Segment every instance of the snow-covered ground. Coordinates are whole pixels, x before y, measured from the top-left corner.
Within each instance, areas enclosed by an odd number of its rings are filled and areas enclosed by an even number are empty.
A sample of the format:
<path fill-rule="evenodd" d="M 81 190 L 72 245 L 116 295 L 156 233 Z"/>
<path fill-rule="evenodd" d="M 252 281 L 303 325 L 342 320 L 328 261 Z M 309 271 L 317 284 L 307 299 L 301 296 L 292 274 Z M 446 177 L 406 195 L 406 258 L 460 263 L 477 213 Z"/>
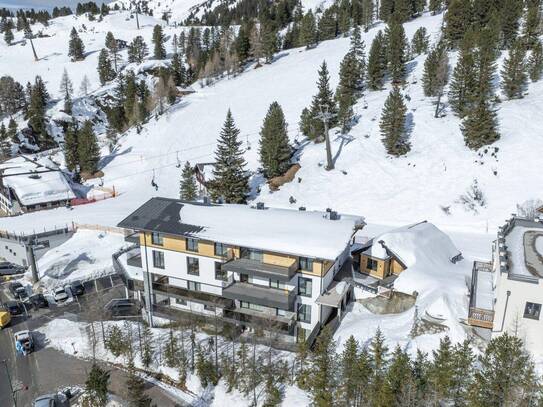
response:
<path fill-rule="evenodd" d="M 47 287 L 54 287 L 58 285 L 63 285 L 74 280 L 87 280 L 113 273 L 112 254 L 127 244 L 121 234 L 92 231 L 79 229 L 71 238 L 61 245 L 49 250 L 38 260 L 37 265 L 41 283 Z"/>
<path fill-rule="evenodd" d="M 542 256 L 543 256 L 543 236 L 540 236 L 536 238 L 535 247 L 536 247 L 536 251 Z"/>

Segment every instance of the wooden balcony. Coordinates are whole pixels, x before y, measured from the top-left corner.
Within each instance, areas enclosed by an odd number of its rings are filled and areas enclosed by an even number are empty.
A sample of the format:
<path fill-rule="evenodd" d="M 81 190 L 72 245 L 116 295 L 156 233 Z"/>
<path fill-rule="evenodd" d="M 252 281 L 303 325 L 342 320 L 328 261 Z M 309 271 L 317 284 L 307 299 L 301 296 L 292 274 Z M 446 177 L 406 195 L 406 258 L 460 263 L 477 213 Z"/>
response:
<path fill-rule="evenodd" d="M 493 329 L 494 311 L 474 307 L 470 307 L 468 317 L 468 323 L 473 326 L 484 328 Z"/>

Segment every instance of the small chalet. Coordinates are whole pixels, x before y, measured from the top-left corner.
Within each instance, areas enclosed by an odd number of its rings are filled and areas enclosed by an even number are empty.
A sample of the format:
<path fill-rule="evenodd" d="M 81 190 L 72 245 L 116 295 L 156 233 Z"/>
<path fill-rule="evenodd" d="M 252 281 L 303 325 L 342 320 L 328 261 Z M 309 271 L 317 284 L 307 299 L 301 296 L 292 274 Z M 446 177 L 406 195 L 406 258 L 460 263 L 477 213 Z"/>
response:
<path fill-rule="evenodd" d="M 355 271 L 362 273 L 381 280 L 393 275 L 396 276 L 407 268 L 403 261 L 387 246 L 385 241 L 377 238 L 374 238 L 363 244 L 357 248 L 352 252 Z"/>

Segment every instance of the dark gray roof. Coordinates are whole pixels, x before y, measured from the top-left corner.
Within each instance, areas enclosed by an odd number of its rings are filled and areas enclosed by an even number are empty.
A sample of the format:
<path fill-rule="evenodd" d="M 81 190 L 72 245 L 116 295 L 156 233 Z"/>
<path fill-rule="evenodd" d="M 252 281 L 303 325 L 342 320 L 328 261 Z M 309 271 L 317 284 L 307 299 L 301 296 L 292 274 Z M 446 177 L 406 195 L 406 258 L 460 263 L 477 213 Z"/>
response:
<path fill-rule="evenodd" d="M 148 201 L 119 223 L 117 226 L 122 228 L 129 229 L 161 232 L 166 234 L 179 235 L 189 235 L 200 232 L 204 227 L 200 226 L 180 223 L 180 210 L 184 205 L 183 201 L 168 198 L 154 197 Z M 199 203 L 190 203 L 193 205 L 210 205 Z"/>

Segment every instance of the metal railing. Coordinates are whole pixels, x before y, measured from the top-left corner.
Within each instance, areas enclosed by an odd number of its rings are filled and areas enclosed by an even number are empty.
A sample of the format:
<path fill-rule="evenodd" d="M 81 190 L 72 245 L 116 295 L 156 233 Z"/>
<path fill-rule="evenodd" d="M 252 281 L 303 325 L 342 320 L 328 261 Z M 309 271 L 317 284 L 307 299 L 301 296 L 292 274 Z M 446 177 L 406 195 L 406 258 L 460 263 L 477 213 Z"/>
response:
<path fill-rule="evenodd" d="M 493 326 L 494 315 L 495 313 L 494 311 L 473 307 L 469 307 L 468 322 L 471 325 L 478 326 L 483 328 L 487 328 L 491 329 Z"/>

